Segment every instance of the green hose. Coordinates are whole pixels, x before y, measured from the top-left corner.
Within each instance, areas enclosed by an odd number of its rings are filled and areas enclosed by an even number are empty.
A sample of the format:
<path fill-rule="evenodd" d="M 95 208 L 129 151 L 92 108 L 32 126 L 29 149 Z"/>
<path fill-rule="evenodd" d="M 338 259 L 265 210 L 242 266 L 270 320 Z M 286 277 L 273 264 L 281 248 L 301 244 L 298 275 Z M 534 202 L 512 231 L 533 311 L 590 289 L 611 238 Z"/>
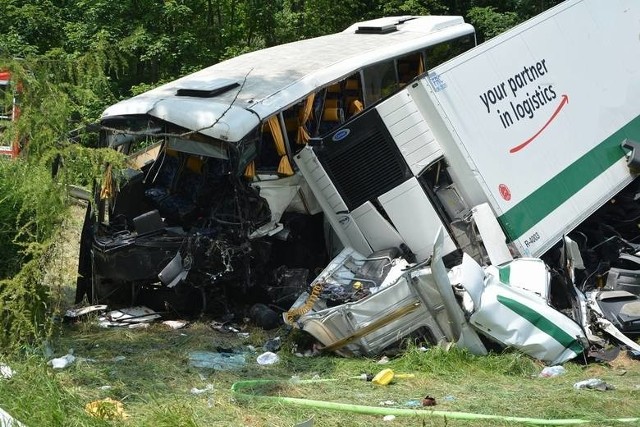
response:
<path fill-rule="evenodd" d="M 257 395 L 241 392 L 242 389 L 254 386 L 275 383 L 292 382 L 288 380 L 257 380 L 236 381 L 231 388 L 232 393 L 237 396 L 316 408 L 357 413 L 371 415 L 385 415 L 427 417 L 441 417 L 447 419 L 474 420 L 496 420 L 523 423 L 537 425 L 563 425 L 586 424 L 596 421 L 584 419 L 548 419 L 517 417 L 457 412 L 380 407 L 351 404 L 278 396 Z M 596 422 L 639 422 L 640 418 L 622 418 L 602 420 Z M 321 379 L 317 380 L 298 380 L 293 384 L 299 384 L 338 381 L 337 379 Z"/>

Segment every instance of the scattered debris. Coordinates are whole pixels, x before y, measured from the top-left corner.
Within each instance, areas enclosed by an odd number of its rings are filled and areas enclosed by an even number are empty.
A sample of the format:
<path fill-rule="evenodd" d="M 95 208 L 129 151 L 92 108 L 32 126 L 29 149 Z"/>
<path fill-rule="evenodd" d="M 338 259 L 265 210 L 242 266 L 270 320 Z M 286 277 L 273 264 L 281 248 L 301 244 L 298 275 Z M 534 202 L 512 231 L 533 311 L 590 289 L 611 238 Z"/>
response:
<path fill-rule="evenodd" d="M 267 341 L 263 346 L 264 350 L 270 352 L 277 352 L 281 347 L 282 342 L 280 337 L 276 337 Z"/>
<path fill-rule="evenodd" d="M 151 322 L 161 317 L 159 314 L 147 307 L 141 306 L 135 306 L 137 307 L 124 308 L 111 311 L 107 313 L 99 318 L 99 325 L 103 327 L 120 327 L 124 326 L 133 328 L 144 327 L 139 325 Z"/>
<path fill-rule="evenodd" d="M 271 365 L 275 364 L 279 362 L 279 357 L 276 353 L 270 352 L 265 352 L 263 353 L 257 357 L 257 363 L 260 365 Z"/>
<path fill-rule="evenodd" d="M 235 326 L 229 322 L 223 322 L 213 321 L 209 324 L 213 329 L 221 333 L 227 334 L 228 333 L 233 333 L 238 334 L 242 333 L 241 329 Z"/>
<path fill-rule="evenodd" d="M 11 368 L 11 367 L 5 364 L 0 364 L 0 375 L 5 379 L 11 379 L 15 373 Z"/>
<path fill-rule="evenodd" d="M 380 385 L 387 385 L 393 380 L 394 376 L 394 371 L 390 369 L 384 369 L 374 376 L 371 381 L 373 384 Z"/>
<path fill-rule="evenodd" d="M 360 379 L 369 382 L 373 381 L 374 375 L 370 373 L 362 373 L 357 377 L 355 378 Z"/>
<path fill-rule="evenodd" d="M 436 406 L 436 399 L 433 397 L 426 395 L 422 400 L 422 406 L 428 407 L 429 406 Z"/>
<path fill-rule="evenodd" d="M 551 377 L 555 377 L 563 374 L 566 373 L 566 369 L 562 366 L 560 365 L 556 365 L 554 366 L 550 366 L 544 367 L 540 374 L 539 373 L 539 377 L 543 377 L 547 378 Z"/>
<path fill-rule="evenodd" d="M 420 400 L 416 400 L 415 399 L 405 402 L 404 406 L 415 408 L 422 406 L 422 402 Z"/>
<path fill-rule="evenodd" d="M 77 359 L 73 354 L 73 350 L 70 349 L 68 354 L 65 355 L 58 358 L 51 359 L 47 364 L 51 366 L 55 369 L 61 369 L 65 368 L 73 363 Z"/>
<path fill-rule="evenodd" d="M 383 421 L 394 421 L 396 417 L 394 416 L 396 415 L 386 415 L 383 417 Z"/>
<path fill-rule="evenodd" d="M 11 415 L 1 408 L 0 409 L 0 426 L 5 427 L 25 427 L 25 425 L 14 418 Z"/>
<path fill-rule="evenodd" d="M 400 374 L 396 373 L 391 369 L 386 368 L 382 370 L 371 379 L 371 382 L 378 385 L 387 385 L 395 379 L 402 379 L 413 378 L 416 376 L 413 374 Z M 362 376 L 359 377 L 362 378 Z"/>
<path fill-rule="evenodd" d="M 191 388 L 190 393 L 194 395 L 200 395 L 205 393 L 210 392 L 214 390 L 214 386 L 211 384 L 207 384 L 205 387 L 205 388 L 200 389 L 195 387 Z"/>
<path fill-rule="evenodd" d="M 383 365 L 389 363 L 390 359 L 386 356 L 384 356 L 379 360 L 378 359 L 377 364 Z"/>
<path fill-rule="evenodd" d="M 90 402 L 85 405 L 85 411 L 92 416 L 98 418 L 105 420 L 126 420 L 129 416 L 124 410 L 123 404 L 119 401 L 109 398 L 102 399 Z"/>
<path fill-rule="evenodd" d="M 292 427 L 313 427 L 314 425 L 314 418 L 313 416 L 307 420 L 304 421 L 296 424 Z"/>
<path fill-rule="evenodd" d="M 253 305 L 250 310 L 250 317 L 253 322 L 258 326 L 266 330 L 270 330 L 275 328 L 280 325 L 280 316 L 272 309 L 266 305 L 258 303 Z"/>
<path fill-rule="evenodd" d="M 383 401 L 379 402 L 379 406 L 394 406 L 398 403 L 397 402 L 390 400 L 385 400 L 387 401 Z"/>
<path fill-rule="evenodd" d="M 132 323 L 125 326 L 129 329 L 147 329 L 150 327 L 150 323 Z M 110 325 L 113 326 L 115 325 Z"/>
<path fill-rule="evenodd" d="M 107 309 L 107 305 L 92 305 L 90 306 L 82 307 L 80 308 L 70 309 L 66 311 L 64 317 L 69 320 L 76 320 L 79 318 L 86 316 L 90 314 L 99 312 L 103 312 Z"/>
<path fill-rule="evenodd" d="M 607 383 L 600 379 L 593 378 L 587 380 L 581 381 L 574 384 L 574 389 L 592 389 L 602 391 L 610 390 L 614 390 L 615 388 L 614 386 Z"/>
<path fill-rule="evenodd" d="M 187 326 L 189 322 L 182 320 L 166 320 L 161 323 L 169 327 L 174 330 L 181 329 Z"/>
<path fill-rule="evenodd" d="M 189 353 L 189 364 L 194 367 L 201 368 L 208 368 L 222 371 L 238 369 L 244 367 L 246 364 L 245 354 L 241 354 L 226 352 L 224 352 L 192 351 L 194 352 Z"/>

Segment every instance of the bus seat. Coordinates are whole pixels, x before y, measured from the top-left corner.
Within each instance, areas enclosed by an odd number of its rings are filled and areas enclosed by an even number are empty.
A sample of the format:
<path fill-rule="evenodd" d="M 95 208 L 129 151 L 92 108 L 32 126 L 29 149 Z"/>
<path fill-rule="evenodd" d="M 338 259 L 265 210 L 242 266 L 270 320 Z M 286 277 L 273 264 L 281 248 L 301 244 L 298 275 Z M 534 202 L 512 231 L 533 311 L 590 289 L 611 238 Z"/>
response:
<path fill-rule="evenodd" d="M 342 123 L 344 120 L 344 113 L 342 108 L 325 108 L 323 113 L 322 120 L 323 122 L 327 122 Z"/>
<path fill-rule="evenodd" d="M 320 129 L 319 130 L 321 135 L 329 132 L 334 129 L 345 121 L 344 112 L 342 108 L 324 108 L 322 118 L 320 125 Z"/>
<path fill-rule="evenodd" d="M 345 80 L 345 88 L 344 86 L 345 91 L 350 91 L 359 92 L 360 90 L 360 84 L 359 79 L 353 78 L 348 78 L 350 79 Z"/>
<path fill-rule="evenodd" d="M 331 109 L 340 108 L 341 106 L 338 98 L 327 98 L 325 101 L 324 105 L 324 109 Z"/>
<path fill-rule="evenodd" d="M 342 91 L 339 83 L 335 83 L 327 87 L 327 94 L 340 94 Z"/>
<path fill-rule="evenodd" d="M 347 117 L 351 117 L 361 111 L 364 107 L 362 100 L 362 94 L 360 88 L 360 80 L 358 76 L 353 76 L 346 79 L 344 83 L 344 104 L 346 107 Z"/>
<path fill-rule="evenodd" d="M 364 105 L 362 101 L 360 99 L 353 97 L 355 98 L 348 98 L 347 101 L 347 109 L 348 117 L 351 117 L 362 111 L 364 109 Z"/>

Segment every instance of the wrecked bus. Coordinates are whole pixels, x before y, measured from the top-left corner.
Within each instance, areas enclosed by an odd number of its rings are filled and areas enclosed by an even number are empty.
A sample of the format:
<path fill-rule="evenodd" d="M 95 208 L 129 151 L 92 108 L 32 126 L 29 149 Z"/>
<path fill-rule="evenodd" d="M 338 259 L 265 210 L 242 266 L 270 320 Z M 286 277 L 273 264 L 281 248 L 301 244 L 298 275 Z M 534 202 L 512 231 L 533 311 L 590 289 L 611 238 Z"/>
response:
<path fill-rule="evenodd" d="M 255 301 L 287 308 L 307 284 L 309 274 L 325 266 L 333 252 L 331 241 L 326 246 L 324 214 L 308 184 L 293 162 L 293 156 L 312 138 L 319 138 L 412 82 L 417 76 L 475 45 L 475 30 L 460 17 L 440 16 L 403 16 L 357 23 L 340 33 L 259 50 L 220 63 L 109 107 L 102 115 L 100 138 L 103 144 L 133 157 L 137 166 L 123 172 L 123 176 L 109 176 L 96 192 L 96 203 L 89 206 L 82 235 L 76 301 L 87 295 L 90 301 L 118 305 L 144 304 L 158 310 L 228 313 Z"/>

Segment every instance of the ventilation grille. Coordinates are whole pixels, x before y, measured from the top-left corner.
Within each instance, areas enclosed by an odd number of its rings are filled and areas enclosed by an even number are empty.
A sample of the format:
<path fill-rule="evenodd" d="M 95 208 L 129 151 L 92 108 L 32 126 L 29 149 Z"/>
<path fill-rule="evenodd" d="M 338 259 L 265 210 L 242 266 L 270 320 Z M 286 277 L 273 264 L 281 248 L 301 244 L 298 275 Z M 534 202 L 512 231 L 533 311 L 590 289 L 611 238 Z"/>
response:
<path fill-rule="evenodd" d="M 318 158 L 349 209 L 353 210 L 367 201 L 374 199 L 399 185 L 411 176 L 409 168 L 383 123 L 377 111 L 373 109 L 340 128 L 349 130 L 348 136 L 341 140 L 335 142 L 331 139 L 339 130 L 323 139 L 323 147 L 317 150 Z"/>

